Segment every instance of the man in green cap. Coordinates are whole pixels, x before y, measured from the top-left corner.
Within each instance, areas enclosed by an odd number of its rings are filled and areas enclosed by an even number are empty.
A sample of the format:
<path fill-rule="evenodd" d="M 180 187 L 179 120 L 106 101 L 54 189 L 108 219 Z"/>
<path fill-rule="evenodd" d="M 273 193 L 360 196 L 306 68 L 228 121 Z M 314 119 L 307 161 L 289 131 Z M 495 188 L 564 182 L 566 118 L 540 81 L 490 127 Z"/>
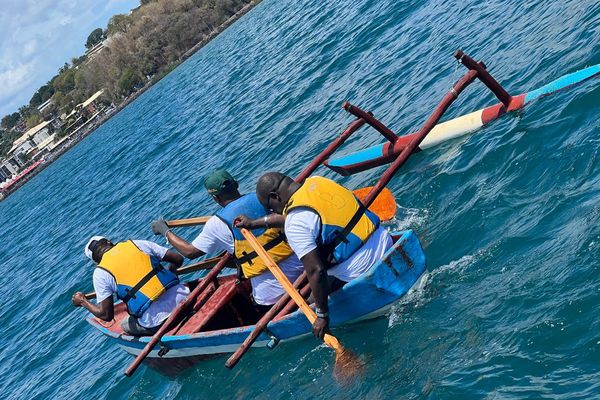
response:
<path fill-rule="evenodd" d="M 256 254 L 235 225 L 234 220 L 241 215 L 246 215 L 254 219 L 265 218 L 270 213 L 259 201 L 255 193 L 241 195 L 238 190 L 238 183 L 225 169 L 217 169 L 206 176 L 204 184 L 207 191 L 222 208 L 218 213 L 207 221 L 201 233 L 190 243 L 173 233 L 163 219 L 154 221 L 151 226 L 153 232 L 164 236 L 172 246 L 188 259 L 194 259 L 207 254 L 217 254 L 225 251 L 233 255 L 238 267 L 238 276 L 251 280 L 254 300 L 262 311 L 266 311 L 284 294 L 284 290 L 261 259 Z M 294 282 L 303 270 L 302 264 L 285 241 L 282 230 L 266 226 L 252 231 L 262 245 L 267 248 L 269 253 L 279 265 L 290 281 Z"/>

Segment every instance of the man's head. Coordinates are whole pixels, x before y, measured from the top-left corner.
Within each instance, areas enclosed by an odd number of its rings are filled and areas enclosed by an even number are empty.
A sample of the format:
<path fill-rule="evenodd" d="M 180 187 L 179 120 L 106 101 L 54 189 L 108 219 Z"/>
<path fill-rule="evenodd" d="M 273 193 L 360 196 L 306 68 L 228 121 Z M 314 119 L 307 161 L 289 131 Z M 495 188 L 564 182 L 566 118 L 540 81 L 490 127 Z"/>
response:
<path fill-rule="evenodd" d="M 262 205 L 266 208 L 278 214 L 283 214 L 283 210 L 288 201 L 299 185 L 295 183 L 293 179 L 279 172 L 268 172 L 259 178 L 256 189 L 257 196 Z"/>
<path fill-rule="evenodd" d="M 240 194 L 238 190 L 238 182 L 224 169 L 218 169 L 211 172 L 205 177 L 204 184 L 205 187 L 208 192 L 219 205 L 224 206 L 231 201 L 240 197 Z"/>
<path fill-rule="evenodd" d="M 101 260 L 104 253 L 112 248 L 114 245 L 110 240 L 105 238 L 101 236 L 93 236 L 88 242 L 85 247 L 84 250 L 85 255 L 96 263 L 100 263 Z"/>

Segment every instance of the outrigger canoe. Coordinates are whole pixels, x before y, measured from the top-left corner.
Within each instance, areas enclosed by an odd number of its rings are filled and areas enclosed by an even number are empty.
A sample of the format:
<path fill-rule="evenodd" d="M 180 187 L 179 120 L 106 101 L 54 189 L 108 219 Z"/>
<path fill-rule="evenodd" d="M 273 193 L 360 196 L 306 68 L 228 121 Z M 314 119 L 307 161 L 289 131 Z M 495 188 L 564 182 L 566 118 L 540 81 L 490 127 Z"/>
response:
<path fill-rule="evenodd" d="M 126 315 L 125 305 L 118 303 L 114 322 L 109 327 L 94 318 L 88 318 L 89 322 L 101 332 L 115 341 L 128 352 L 139 356 L 124 373 L 129 377 L 144 358 L 149 365 L 167 373 L 175 373 L 201 359 L 238 350 L 226 364 L 230 369 L 250 345 L 257 346 L 296 339 L 310 333 L 311 327 L 306 317 L 298 311 L 288 308 L 289 295 L 284 296 L 262 319 L 251 304 L 249 282 L 238 283 L 235 277 L 217 277 L 229 257 L 225 255 L 209 274 L 211 280 L 189 282 L 190 287 L 197 286 L 187 300 L 180 305 L 153 338 L 127 336 L 120 328 L 120 322 Z M 600 64 L 565 76 L 539 89 L 517 96 L 511 96 L 491 75 L 482 62 L 477 62 L 458 49 L 454 55 L 468 70 L 453 86 L 417 132 L 409 135 L 398 136 L 370 113 L 346 102 L 342 108 L 357 117 L 295 179 L 300 183 L 323 164 L 344 175 L 348 175 L 382 165 L 392 163 L 362 200 L 365 208 L 371 205 L 411 154 L 442 142 L 468 133 L 511 111 L 515 110 L 536 99 L 573 85 L 600 74 Z M 330 295 L 329 306 L 332 327 L 382 315 L 414 286 L 425 270 L 425 255 L 414 232 L 406 231 L 394 236 L 395 244 L 371 270 Z M 443 123 L 438 124 L 444 113 L 466 87 L 476 79 L 484 83 L 501 102 L 498 104 Z M 364 125 L 370 125 L 389 142 L 331 161 L 330 156 Z M 192 314 L 185 312 L 188 303 L 194 305 Z M 305 297 L 309 293 L 307 284 L 300 291 Z M 182 321 L 177 319 L 179 315 L 186 315 Z"/>
<path fill-rule="evenodd" d="M 198 313 L 189 315 L 161 339 L 160 343 L 145 359 L 146 364 L 164 374 L 173 375 L 201 360 L 221 354 L 232 353 L 241 345 L 252 330 L 259 316 L 250 299 L 250 287 L 247 281 L 239 282 L 234 275 L 218 277 L 214 282 L 214 292 Z M 417 237 L 411 230 L 392 235 L 395 242 L 379 263 L 366 273 L 330 295 L 329 306 L 332 327 L 382 316 L 415 285 L 426 270 L 425 254 Z M 285 342 L 299 338 L 311 332 L 311 324 L 299 310 L 279 317 L 269 323 L 266 331 L 261 334 L 252 347 L 266 346 L 280 341 Z M 92 316 L 87 319 L 90 324 L 119 345 L 127 352 L 133 355 L 139 354 L 151 337 L 135 337 L 125 334 L 120 327 L 121 320 L 127 316 L 125 305 L 120 303 L 115 306 L 114 320 L 109 326 Z M 205 324 L 201 330 L 195 328 L 200 324 Z M 211 320 L 205 325 L 207 317 Z"/>

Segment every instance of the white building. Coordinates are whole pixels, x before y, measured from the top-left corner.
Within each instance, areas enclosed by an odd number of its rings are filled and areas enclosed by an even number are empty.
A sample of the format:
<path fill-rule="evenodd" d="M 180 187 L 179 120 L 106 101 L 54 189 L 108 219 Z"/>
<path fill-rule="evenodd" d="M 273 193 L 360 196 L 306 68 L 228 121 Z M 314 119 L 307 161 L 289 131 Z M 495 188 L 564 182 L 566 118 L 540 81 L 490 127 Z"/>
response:
<path fill-rule="evenodd" d="M 45 121 L 41 123 L 25 132 L 22 136 L 15 140 L 12 147 L 8 153 L 9 155 L 14 154 L 25 154 L 48 138 L 50 135 L 49 131 L 49 127 L 50 121 Z"/>
<path fill-rule="evenodd" d="M 46 109 L 53 104 L 53 100 L 52 98 L 48 99 L 48 100 L 41 104 L 37 107 L 38 111 L 42 112 Z"/>
<path fill-rule="evenodd" d="M 16 168 L 9 160 L 6 160 L 0 164 L 0 181 L 5 181 L 9 179 L 13 176 L 17 174 L 20 168 Z"/>

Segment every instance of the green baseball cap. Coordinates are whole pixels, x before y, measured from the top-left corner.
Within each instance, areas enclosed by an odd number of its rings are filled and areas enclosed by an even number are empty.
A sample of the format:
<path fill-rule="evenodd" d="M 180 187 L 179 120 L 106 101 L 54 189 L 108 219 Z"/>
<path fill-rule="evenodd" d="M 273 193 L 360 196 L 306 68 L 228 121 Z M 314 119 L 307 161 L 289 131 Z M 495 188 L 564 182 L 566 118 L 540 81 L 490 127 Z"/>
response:
<path fill-rule="evenodd" d="M 218 169 L 211 172 L 206 176 L 204 181 L 204 185 L 210 195 L 219 195 L 223 193 L 228 193 L 238 188 L 238 184 L 236 180 L 224 169 Z"/>

